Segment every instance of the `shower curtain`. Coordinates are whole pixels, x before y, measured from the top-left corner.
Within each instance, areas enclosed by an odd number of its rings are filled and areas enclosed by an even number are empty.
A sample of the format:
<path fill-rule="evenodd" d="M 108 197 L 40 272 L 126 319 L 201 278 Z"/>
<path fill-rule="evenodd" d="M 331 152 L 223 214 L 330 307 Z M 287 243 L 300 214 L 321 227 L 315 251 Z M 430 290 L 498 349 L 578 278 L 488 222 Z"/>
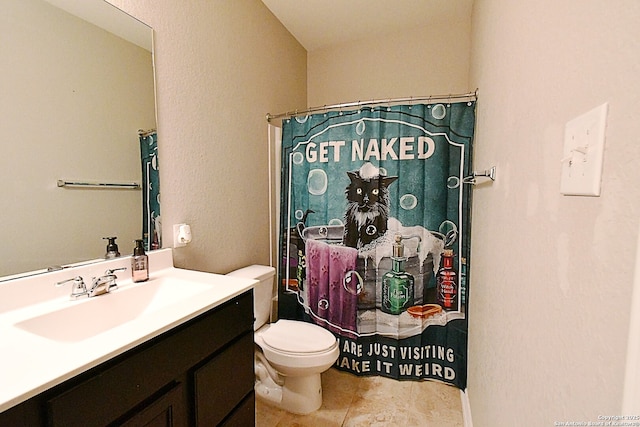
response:
<path fill-rule="evenodd" d="M 142 236 L 146 250 L 153 249 L 159 249 L 161 245 L 160 191 L 158 161 L 157 132 L 154 130 L 150 131 L 140 131 L 139 136 L 141 159 L 142 175 L 143 213 Z"/>
<path fill-rule="evenodd" d="M 465 102 L 374 107 L 293 117 L 283 121 L 281 181 L 279 295 L 279 317 L 306 320 L 332 331 L 338 338 L 341 353 L 335 367 L 359 375 L 380 375 L 403 380 L 436 379 L 464 389 L 466 384 L 467 328 L 466 309 L 468 291 L 465 284 L 470 264 L 469 248 L 471 192 L 469 183 L 476 102 Z"/>

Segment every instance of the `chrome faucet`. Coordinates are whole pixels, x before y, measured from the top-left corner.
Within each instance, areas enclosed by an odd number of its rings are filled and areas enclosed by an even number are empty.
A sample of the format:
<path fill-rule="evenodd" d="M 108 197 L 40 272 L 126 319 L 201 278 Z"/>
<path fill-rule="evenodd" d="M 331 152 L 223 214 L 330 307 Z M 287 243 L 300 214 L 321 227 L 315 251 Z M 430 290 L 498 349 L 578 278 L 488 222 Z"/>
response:
<path fill-rule="evenodd" d="M 106 270 L 104 276 L 94 277 L 92 280 L 92 284 L 90 289 L 88 292 L 88 296 L 91 297 L 98 296 L 109 292 L 114 289 L 117 289 L 117 285 L 116 281 L 117 277 L 115 274 L 116 271 L 122 271 L 126 270 L 126 267 L 122 267 L 124 268 L 110 269 Z"/>
<path fill-rule="evenodd" d="M 82 277 L 81 276 L 78 276 L 62 281 L 56 283 L 55 286 L 62 286 L 67 283 L 73 281 L 72 290 L 70 297 L 70 299 L 74 300 L 86 295 L 87 296 L 89 295 L 87 291 L 86 286 Z"/>
<path fill-rule="evenodd" d="M 122 268 L 112 269 L 106 270 L 104 276 L 93 277 L 91 287 L 88 291 L 82 277 L 78 276 L 56 283 L 55 286 L 62 286 L 69 282 L 73 282 L 71 296 L 70 294 L 70 299 L 75 300 L 83 296 L 92 297 L 101 295 L 109 292 L 117 287 L 116 281 L 117 277 L 115 273 L 117 271 L 122 271 L 126 270 L 126 266 Z"/>

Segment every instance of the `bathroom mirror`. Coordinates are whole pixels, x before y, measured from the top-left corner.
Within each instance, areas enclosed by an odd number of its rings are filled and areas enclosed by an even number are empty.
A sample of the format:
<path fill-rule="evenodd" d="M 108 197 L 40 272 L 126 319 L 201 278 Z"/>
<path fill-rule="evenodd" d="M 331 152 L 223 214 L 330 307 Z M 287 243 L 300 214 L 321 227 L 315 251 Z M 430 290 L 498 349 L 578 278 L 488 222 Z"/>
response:
<path fill-rule="evenodd" d="M 2 238 L 0 245 L 0 281 L 24 272 L 44 271 L 51 266 L 66 265 L 104 257 L 107 242 L 102 237 L 116 236 L 122 255 L 131 254 L 136 239 L 142 236 L 142 191 L 138 189 L 118 189 L 111 187 L 58 187 L 58 180 L 106 183 L 142 183 L 142 173 L 138 129 L 156 129 L 155 98 L 151 28 L 103 0 L 6 0 L 1 3 L 0 24 L 0 55 L 4 64 L 0 69 L 0 142 L 2 149 L 0 159 L 0 227 Z"/>

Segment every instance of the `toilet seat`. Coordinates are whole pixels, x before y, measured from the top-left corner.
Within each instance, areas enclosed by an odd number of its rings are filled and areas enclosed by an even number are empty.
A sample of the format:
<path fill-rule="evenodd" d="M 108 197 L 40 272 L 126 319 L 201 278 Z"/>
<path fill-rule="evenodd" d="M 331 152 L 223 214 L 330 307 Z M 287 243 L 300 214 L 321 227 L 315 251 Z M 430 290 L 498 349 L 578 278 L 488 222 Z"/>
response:
<path fill-rule="evenodd" d="M 310 356 L 323 354 L 334 349 L 338 345 L 335 336 L 327 330 L 319 326 L 305 322 L 282 319 L 272 324 L 261 335 L 262 343 L 271 350 L 278 353 L 302 356 Z"/>

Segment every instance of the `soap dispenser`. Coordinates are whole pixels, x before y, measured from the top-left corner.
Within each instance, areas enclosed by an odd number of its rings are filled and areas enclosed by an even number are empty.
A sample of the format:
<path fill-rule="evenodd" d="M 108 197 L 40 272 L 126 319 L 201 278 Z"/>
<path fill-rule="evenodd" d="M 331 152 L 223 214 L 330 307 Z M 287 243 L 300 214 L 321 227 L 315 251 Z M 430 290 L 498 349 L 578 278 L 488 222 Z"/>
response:
<path fill-rule="evenodd" d="M 132 278 L 133 282 L 141 282 L 145 281 L 149 279 L 148 266 L 148 257 L 145 253 L 143 243 L 145 242 L 141 239 L 135 239 L 136 245 L 133 251 L 131 262 L 131 266 Z"/>
<path fill-rule="evenodd" d="M 120 257 L 118 246 L 115 242 L 115 241 L 117 237 L 103 237 L 103 240 L 108 240 L 108 243 L 106 249 L 105 259 L 111 259 L 115 258 Z"/>

